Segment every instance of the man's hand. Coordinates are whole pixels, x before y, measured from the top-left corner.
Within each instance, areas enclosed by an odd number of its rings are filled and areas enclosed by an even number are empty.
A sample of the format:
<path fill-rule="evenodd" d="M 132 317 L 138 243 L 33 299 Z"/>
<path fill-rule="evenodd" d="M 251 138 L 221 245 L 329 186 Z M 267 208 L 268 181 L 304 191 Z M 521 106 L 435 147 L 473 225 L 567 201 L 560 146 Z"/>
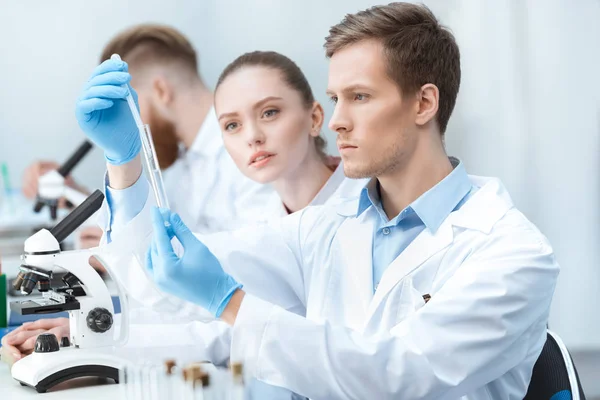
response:
<path fill-rule="evenodd" d="M 221 316 L 222 320 L 231 326 L 234 325 L 243 300 L 245 296 L 245 292 L 239 288 L 233 295 L 231 299 L 225 308 Z"/>
<path fill-rule="evenodd" d="M 59 341 L 63 337 L 69 337 L 70 333 L 68 318 L 54 318 L 52 319 L 42 319 L 32 322 L 25 323 L 2 338 L 2 350 L 4 354 L 7 354 L 16 361 L 33 352 L 37 336 L 42 333 L 51 333 L 55 335 Z"/>
<path fill-rule="evenodd" d="M 242 286 L 232 277 L 223 271 L 219 261 L 202 242 L 195 237 L 177 214 L 172 214 L 167 210 L 161 210 L 155 208 L 152 215 L 154 234 L 152 244 L 147 254 L 146 266 L 150 274 L 161 290 L 197 304 L 206 309 L 216 317 L 220 317 L 235 292 Z M 184 254 L 180 258 L 175 252 L 171 243 L 172 237 L 177 237 L 184 249 Z M 165 227 L 165 221 L 170 222 L 170 227 Z"/>
<path fill-rule="evenodd" d="M 39 178 L 51 170 L 57 170 L 60 166 L 59 164 L 53 161 L 47 161 L 41 160 L 33 163 L 26 168 L 23 175 L 22 184 L 22 192 L 25 197 L 29 199 L 34 199 L 38 193 L 38 188 Z M 68 175 L 65 179 L 65 184 L 70 187 L 79 191 L 86 193 L 86 191 L 82 188 Z M 59 202 L 59 207 L 65 207 L 66 202 L 63 198 Z"/>

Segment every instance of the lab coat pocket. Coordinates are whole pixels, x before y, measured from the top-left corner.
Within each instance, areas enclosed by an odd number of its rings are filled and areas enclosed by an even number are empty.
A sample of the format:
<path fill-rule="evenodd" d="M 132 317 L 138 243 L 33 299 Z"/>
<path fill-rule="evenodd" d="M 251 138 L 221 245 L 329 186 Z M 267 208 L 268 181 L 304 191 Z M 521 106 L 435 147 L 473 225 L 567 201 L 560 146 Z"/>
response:
<path fill-rule="evenodd" d="M 396 323 L 398 323 L 415 313 L 426 304 L 426 302 L 422 294 L 414 288 L 412 278 L 407 276 L 400 285 L 398 295 L 399 297 L 397 301 L 398 306 L 396 319 Z"/>
<path fill-rule="evenodd" d="M 397 283 L 392 289 L 378 308 L 373 309 L 364 330 L 365 334 L 376 334 L 382 330 L 389 331 L 392 335 L 398 327 L 403 325 L 401 322 L 417 312 L 426 304 L 422 294 L 415 287 L 411 277 L 407 276 Z"/>

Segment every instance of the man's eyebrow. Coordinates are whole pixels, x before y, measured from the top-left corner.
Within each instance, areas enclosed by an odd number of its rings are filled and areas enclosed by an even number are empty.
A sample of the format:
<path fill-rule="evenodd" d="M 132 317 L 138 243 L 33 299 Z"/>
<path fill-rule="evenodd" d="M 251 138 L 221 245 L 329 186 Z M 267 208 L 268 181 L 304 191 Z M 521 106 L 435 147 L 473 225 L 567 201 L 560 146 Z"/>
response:
<path fill-rule="evenodd" d="M 372 90 L 368 85 L 361 83 L 357 83 L 348 86 L 342 89 L 341 92 L 346 93 L 350 93 L 358 91 L 368 91 Z M 325 93 L 329 96 L 335 95 L 335 92 L 331 89 L 327 89 Z"/>

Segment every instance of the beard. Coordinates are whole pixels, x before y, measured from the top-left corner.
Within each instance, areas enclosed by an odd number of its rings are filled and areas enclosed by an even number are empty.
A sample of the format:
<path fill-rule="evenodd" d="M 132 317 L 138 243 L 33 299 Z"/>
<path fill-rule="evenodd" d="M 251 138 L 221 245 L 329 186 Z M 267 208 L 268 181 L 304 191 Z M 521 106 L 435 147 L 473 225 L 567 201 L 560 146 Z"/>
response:
<path fill-rule="evenodd" d="M 175 126 L 172 122 L 162 118 L 154 107 L 150 107 L 151 108 L 148 121 L 152 134 L 153 142 L 155 147 L 157 159 L 161 170 L 167 169 L 169 167 L 176 161 L 179 155 L 179 142 L 175 133 Z"/>
<path fill-rule="evenodd" d="M 362 159 L 355 159 L 343 160 L 344 164 L 344 172 L 345 176 L 351 179 L 360 179 L 377 177 L 391 173 L 398 169 L 402 162 L 406 157 L 406 151 L 403 144 L 399 143 L 393 143 L 370 157 L 363 156 Z"/>

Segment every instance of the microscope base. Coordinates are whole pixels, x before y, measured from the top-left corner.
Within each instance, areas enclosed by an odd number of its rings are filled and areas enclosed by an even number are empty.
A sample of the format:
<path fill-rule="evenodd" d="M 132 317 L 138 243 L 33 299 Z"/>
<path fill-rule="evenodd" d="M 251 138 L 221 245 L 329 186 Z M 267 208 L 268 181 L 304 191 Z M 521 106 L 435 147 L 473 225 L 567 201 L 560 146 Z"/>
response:
<path fill-rule="evenodd" d="M 14 379 L 18 381 L 22 386 L 28 386 L 34 388 L 37 392 L 42 393 L 62 382 L 79 377 L 100 377 L 109 378 L 118 383 L 119 379 L 119 369 L 122 369 L 126 361 L 118 355 L 118 347 L 107 347 L 88 349 L 71 347 L 63 348 L 56 352 L 44 353 L 34 353 L 18 361 L 12 366 L 11 373 Z"/>
<path fill-rule="evenodd" d="M 73 379 L 83 377 L 95 377 L 112 379 L 115 383 L 119 383 L 119 370 L 115 368 L 102 365 L 82 365 L 80 366 L 65 369 L 51 375 L 39 381 L 37 385 L 33 386 L 25 382 L 20 381 L 17 379 L 22 386 L 29 386 L 34 388 L 39 393 L 44 393 L 49 389 L 63 382 Z"/>

